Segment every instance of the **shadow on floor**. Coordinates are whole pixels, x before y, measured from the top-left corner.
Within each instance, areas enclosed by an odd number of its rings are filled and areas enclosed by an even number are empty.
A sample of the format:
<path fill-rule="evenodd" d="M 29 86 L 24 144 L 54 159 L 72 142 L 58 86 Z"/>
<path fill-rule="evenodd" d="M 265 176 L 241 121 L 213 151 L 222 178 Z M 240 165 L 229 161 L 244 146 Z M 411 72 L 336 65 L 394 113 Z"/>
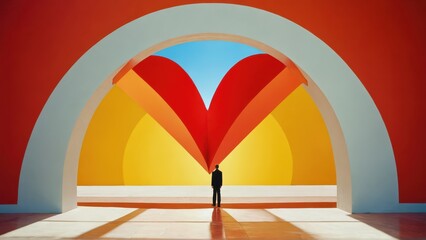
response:
<path fill-rule="evenodd" d="M 58 214 L 36 214 L 20 213 L 16 214 L 12 213 L 10 214 L 0 214 L 0 235 L 4 234 L 6 233 L 17 229 L 31 224 L 37 222 L 41 221 L 47 218 L 57 215 Z"/>
<path fill-rule="evenodd" d="M 139 215 L 145 211 L 145 209 L 137 209 L 124 216 L 100 226 L 100 227 L 95 228 L 75 238 L 78 239 L 85 239 L 89 238 L 93 239 L 100 238 L 114 229 L 125 223 Z"/>

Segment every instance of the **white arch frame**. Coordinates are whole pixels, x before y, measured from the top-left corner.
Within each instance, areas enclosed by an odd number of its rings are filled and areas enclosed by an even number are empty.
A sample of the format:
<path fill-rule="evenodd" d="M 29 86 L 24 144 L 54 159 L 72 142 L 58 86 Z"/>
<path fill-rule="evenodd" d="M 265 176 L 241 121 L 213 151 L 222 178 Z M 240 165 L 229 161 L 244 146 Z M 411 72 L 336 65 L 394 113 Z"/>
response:
<path fill-rule="evenodd" d="M 328 46 L 315 36 L 300 26 L 280 16 L 261 10 L 245 6 L 228 4 L 194 4 L 175 7 L 152 13 L 135 20 L 119 28 L 97 43 L 78 60 L 61 80 L 49 98 L 40 115 L 33 130 L 24 158 L 20 177 L 18 205 L 0 205 L 0 212 L 63 212 L 76 206 L 75 191 L 79 151 L 82 143 L 69 143 L 75 128 L 82 128 L 80 132 L 86 131 L 84 123 L 76 126 L 77 119 L 87 103 L 96 90 L 107 92 L 110 86 L 99 88 L 104 80 L 130 58 L 143 51 L 161 42 L 183 36 L 210 33 L 237 35 L 263 43 L 283 53 L 291 59 L 309 76 L 313 79 L 320 91 L 311 90 L 311 94 L 321 99 L 320 92 L 324 95 L 333 110 L 341 129 L 347 149 L 347 159 L 336 158 L 339 198 L 338 203 L 340 207 L 349 212 L 381 212 L 426 211 L 426 204 L 400 204 L 398 197 L 398 186 L 395 162 L 390 140 L 384 123 L 373 101 L 359 79 L 338 55 Z M 345 146 L 342 142 L 333 142 L 333 149 L 339 144 Z M 94 102 L 91 110 L 96 107 Z"/>

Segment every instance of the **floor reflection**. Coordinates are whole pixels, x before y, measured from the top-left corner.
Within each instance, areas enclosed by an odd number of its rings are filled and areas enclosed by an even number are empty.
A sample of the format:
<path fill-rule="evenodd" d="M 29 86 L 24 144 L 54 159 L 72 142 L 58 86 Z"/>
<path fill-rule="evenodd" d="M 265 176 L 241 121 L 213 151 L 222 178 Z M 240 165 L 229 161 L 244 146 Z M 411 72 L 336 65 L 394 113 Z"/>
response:
<path fill-rule="evenodd" d="M 222 210 L 219 208 L 213 208 L 212 215 L 212 220 L 210 224 L 210 229 L 211 239 L 225 239 L 224 231 L 221 213 L 222 213 Z"/>
<path fill-rule="evenodd" d="M 392 214 L 355 214 L 349 215 L 353 218 L 385 233 L 395 238 L 402 239 L 426 239 L 426 213 L 408 213 L 402 214 L 394 213 Z"/>

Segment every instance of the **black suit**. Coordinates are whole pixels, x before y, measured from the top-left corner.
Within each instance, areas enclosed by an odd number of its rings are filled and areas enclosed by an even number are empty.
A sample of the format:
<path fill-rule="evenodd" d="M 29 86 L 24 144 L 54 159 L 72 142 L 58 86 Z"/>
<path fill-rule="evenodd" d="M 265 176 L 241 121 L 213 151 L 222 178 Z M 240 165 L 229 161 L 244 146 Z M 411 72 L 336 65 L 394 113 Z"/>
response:
<path fill-rule="evenodd" d="M 216 204 L 216 195 L 217 197 L 217 204 L 220 208 L 221 199 L 221 195 L 220 191 L 222 184 L 222 172 L 218 169 L 216 169 L 212 174 L 211 187 L 212 185 L 213 191 L 213 206 L 217 205 Z"/>

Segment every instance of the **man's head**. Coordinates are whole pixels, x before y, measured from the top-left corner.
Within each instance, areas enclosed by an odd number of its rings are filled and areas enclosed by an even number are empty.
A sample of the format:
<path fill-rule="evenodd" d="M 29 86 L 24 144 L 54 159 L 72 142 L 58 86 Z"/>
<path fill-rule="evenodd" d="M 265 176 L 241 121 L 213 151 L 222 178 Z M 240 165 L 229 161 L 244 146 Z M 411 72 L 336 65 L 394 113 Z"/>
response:
<path fill-rule="evenodd" d="M 219 169 L 219 165 L 216 165 L 215 168 L 218 169 Z"/>

